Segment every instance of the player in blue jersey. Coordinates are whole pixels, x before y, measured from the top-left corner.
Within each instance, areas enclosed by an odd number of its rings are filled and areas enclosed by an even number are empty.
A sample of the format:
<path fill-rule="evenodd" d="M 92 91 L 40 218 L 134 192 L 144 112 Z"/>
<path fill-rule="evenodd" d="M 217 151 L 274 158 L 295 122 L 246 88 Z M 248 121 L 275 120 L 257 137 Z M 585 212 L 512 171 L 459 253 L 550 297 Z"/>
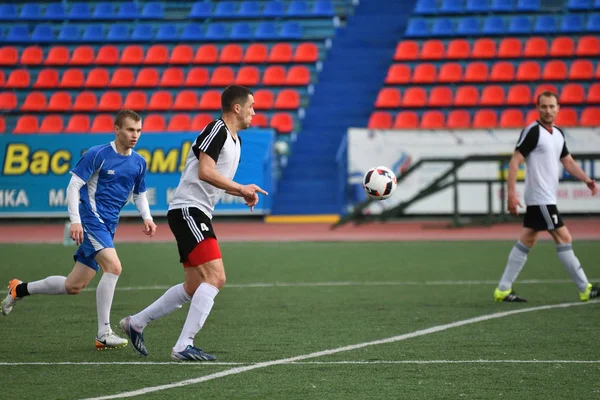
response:
<path fill-rule="evenodd" d="M 118 223 L 120 212 L 132 194 L 134 202 L 144 221 L 144 233 L 150 237 L 154 235 L 156 228 L 150 213 L 145 184 L 146 160 L 133 150 L 141 134 L 142 124 L 140 116 L 131 110 L 122 110 L 115 116 L 115 140 L 107 144 L 92 147 L 85 153 L 71 172 L 72 176 L 67 191 L 68 210 L 71 222 L 70 236 L 79 246 L 74 255 L 75 264 L 69 276 L 50 276 L 42 280 L 26 283 L 14 278 L 9 283 L 8 294 L 2 303 L 2 312 L 5 316 L 11 312 L 16 302 L 29 295 L 42 294 L 78 294 L 86 287 L 100 269 L 104 272 L 96 290 L 98 321 L 98 333 L 95 344 L 99 350 L 126 346 L 128 341 L 114 334 L 110 325 L 110 311 L 115 289 L 122 267 L 113 243 L 114 234 Z"/>

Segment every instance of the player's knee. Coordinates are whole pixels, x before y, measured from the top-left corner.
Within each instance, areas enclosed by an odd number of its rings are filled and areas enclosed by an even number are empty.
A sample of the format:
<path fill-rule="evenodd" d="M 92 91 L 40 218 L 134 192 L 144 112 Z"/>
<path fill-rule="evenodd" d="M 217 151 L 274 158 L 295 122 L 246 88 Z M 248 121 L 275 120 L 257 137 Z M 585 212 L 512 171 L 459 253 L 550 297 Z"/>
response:
<path fill-rule="evenodd" d="M 120 262 L 117 258 L 116 260 L 109 260 L 111 261 L 105 263 L 102 267 L 102 269 L 104 273 L 110 273 L 116 275 L 120 275 L 122 271 L 122 267 Z"/>
<path fill-rule="evenodd" d="M 221 274 L 219 274 L 212 278 L 213 283 L 209 282 L 210 283 L 218 289 L 220 290 L 225 284 L 226 282 L 226 277 L 224 272 Z"/>
<path fill-rule="evenodd" d="M 70 282 L 67 280 L 65 284 L 65 287 L 67 294 L 72 295 L 76 295 L 82 292 L 85 287 L 88 286 L 84 283 L 80 282 Z"/>

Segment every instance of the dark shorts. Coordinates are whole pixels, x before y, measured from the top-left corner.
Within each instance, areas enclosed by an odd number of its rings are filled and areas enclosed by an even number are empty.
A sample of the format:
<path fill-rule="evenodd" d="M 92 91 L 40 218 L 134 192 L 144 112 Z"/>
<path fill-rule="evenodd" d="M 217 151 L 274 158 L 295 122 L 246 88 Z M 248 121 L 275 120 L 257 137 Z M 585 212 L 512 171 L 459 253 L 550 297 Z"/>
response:
<path fill-rule="evenodd" d="M 523 223 L 524 227 L 530 228 L 537 232 L 538 231 L 551 231 L 564 226 L 564 222 L 556 206 L 557 205 L 535 205 L 533 206 L 527 206 L 527 208 Z"/>
<path fill-rule="evenodd" d="M 167 216 L 169 226 L 176 239 L 181 263 L 187 262 L 189 255 L 200 242 L 207 238 L 216 238 L 210 218 L 197 208 L 189 207 L 184 208 L 169 210 Z"/>

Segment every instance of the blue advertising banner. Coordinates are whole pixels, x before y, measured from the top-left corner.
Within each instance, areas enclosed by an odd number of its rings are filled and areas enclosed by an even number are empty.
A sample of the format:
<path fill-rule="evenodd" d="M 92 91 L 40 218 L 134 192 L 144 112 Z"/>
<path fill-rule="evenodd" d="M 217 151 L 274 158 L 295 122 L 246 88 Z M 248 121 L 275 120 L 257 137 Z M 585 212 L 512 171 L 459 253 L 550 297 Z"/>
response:
<path fill-rule="evenodd" d="M 70 179 L 70 171 L 88 148 L 114 140 L 114 135 L 12 135 L 0 136 L 0 160 L 2 168 L 0 179 L 0 217 L 38 217 L 67 216 L 66 188 Z M 153 215 L 157 216 L 166 215 L 169 201 L 178 183 L 189 150 L 196 137 L 194 133 L 143 134 L 135 150 L 147 160 L 146 186 L 148 190 L 147 194 Z M 241 162 L 235 177 L 236 181 L 243 184 L 255 183 L 270 193 L 274 191 L 272 146 L 275 133 L 271 130 L 251 129 L 241 132 L 242 142 Z M 241 198 L 225 194 L 215 209 L 215 215 L 236 215 L 251 214 Z M 261 196 L 260 201 L 253 213 L 266 214 L 270 213 L 272 196 Z M 134 205 L 130 203 L 123 208 L 122 216 L 138 215 Z"/>

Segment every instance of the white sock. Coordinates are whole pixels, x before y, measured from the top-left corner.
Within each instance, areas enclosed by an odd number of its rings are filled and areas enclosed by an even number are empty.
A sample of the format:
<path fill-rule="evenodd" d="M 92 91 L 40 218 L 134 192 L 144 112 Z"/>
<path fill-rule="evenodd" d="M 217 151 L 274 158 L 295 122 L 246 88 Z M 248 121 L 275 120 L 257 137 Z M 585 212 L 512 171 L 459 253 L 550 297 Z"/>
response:
<path fill-rule="evenodd" d="M 104 273 L 99 283 L 96 291 L 96 295 L 98 319 L 98 337 L 100 337 L 111 330 L 110 323 L 110 312 L 114 295 L 114 293 L 119 276 L 111 273 Z"/>
<path fill-rule="evenodd" d="M 168 314 L 181 307 L 192 299 L 185 291 L 183 284 L 179 284 L 169 289 L 158 299 L 148 307 L 137 314 L 133 315 L 130 320 L 131 324 L 135 330 L 141 331 L 152 321 L 160 318 Z"/>
<path fill-rule="evenodd" d="M 62 276 L 50 276 L 42 280 L 27 283 L 27 290 L 31 295 L 38 294 L 56 295 L 59 294 L 67 294 L 66 286 L 65 286 L 67 277 Z"/>
<path fill-rule="evenodd" d="M 193 341 L 195 336 L 200 330 L 204 324 L 213 306 L 215 298 L 219 291 L 217 288 L 207 283 L 202 283 L 198 288 L 194 294 L 184 326 L 180 336 L 173 350 L 177 352 L 183 351 L 189 345 L 193 345 Z"/>
<path fill-rule="evenodd" d="M 528 253 L 530 249 L 520 241 L 517 242 L 512 249 L 509 255 L 508 261 L 498 287 L 499 290 L 504 291 L 511 289 L 512 285 L 517 278 L 527 260 Z"/>
<path fill-rule="evenodd" d="M 578 259 L 575 255 L 570 242 L 566 244 L 561 244 L 557 245 L 557 251 L 558 257 L 561 262 L 570 275 L 577 287 L 580 292 L 584 292 L 587 288 L 588 283 L 589 283 L 584 271 Z"/>

